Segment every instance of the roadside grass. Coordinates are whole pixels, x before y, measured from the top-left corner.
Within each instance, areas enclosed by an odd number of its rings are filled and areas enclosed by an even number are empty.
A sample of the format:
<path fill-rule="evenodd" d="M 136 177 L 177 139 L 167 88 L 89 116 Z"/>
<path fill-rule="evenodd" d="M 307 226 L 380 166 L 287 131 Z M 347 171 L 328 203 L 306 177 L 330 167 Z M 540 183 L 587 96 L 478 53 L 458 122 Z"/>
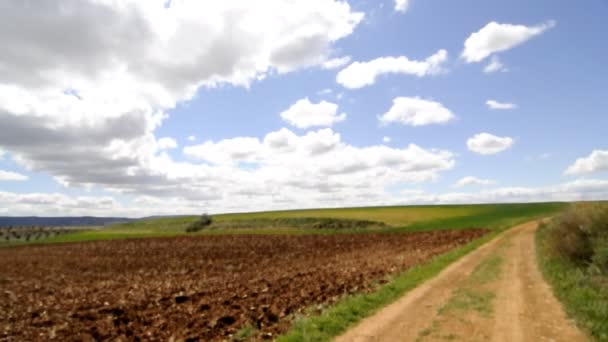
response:
<path fill-rule="evenodd" d="M 412 231 L 423 231 L 443 229 L 462 229 L 473 228 L 502 229 L 515 225 L 522 216 L 530 219 L 550 215 L 565 207 L 566 203 L 531 203 L 527 204 L 507 204 L 415 206 L 304 210 L 237 214 L 214 215 L 213 219 L 222 229 L 206 229 L 190 235 L 247 234 L 342 234 L 365 233 L 394 233 Z M 182 216 L 135 221 L 71 233 L 39 241 L 29 242 L 20 242 L 0 244 L 0 247 L 22 245 L 45 244 L 157 237 L 168 237 L 185 235 L 185 229 L 197 216 Z M 411 223 L 405 225 L 368 228 L 314 229 L 280 225 L 268 226 L 261 224 L 270 220 L 300 220 L 305 221 L 312 218 L 323 218 L 334 217 L 338 219 L 367 220 L 382 222 L 392 222 L 397 217 Z M 231 227 L 236 220 L 242 225 L 249 222 L 258 228 L 239 228 Z M 392 218 L 383 221 L 380 216 L 386 214 Z"/>
<path fill-rule="evenodd" d="M 576 264 L 556 254 L 551 252 L 551 226 L 543 223 L 537 232 L 536 239 L 538 263 L 545 279 L 549 282 L 556 297 L 560 300 L 569 316 L 574 319 L 579 327 L 588 333 L 591 338 L 598 341 L 608 341 L 608 275 L 597 274 L 591 270 Z"/>
<path fill-rule="evenodd" d="M 367 294 L 361 294 L 347 297 L 334 306 L 328 309 L 320 315 L 303 318 L 296 321 L 290 331 L 276 340 L 280 342 L 313 341 L 329 341 L 363 318 L 367 317 L 382 307 L 394 301 L 426 280 L 436 275 L 447 266 L 497 235 L 499 231 L 494 231 L 475 241 L 434 258 L 428 263 L 411 268 L 380 287 L 377 291 Z"/>
<path fill-rule="evenodd" d="M 291 329 L 285 334 L 279 337 L 276 341 L 283 342 L 310 341 L 328 341 L 337 336 L 364 318 L 373 314 L 383 307 L 394 301 L 425 281 L 435 276 L 452 263 L 495 237 L 503 231 L 518 224 L 550 215 L 564 207 L 564 204 L 550 204 L 536 205 L 532 211 L 522 205 L 514 205 L 503 211 L 495 211 L 493 215 L 482 214 L 478 216 L 484 227 L 494 229 L 481 238 L 436 257 L 424 264 L 411 268 L 398 275 L 372 293 L 355 295 L 347 297 L 318 315 L 300 318 L 295 321 Z M 488 281 L 497 275 L 500 271 L 501 259 L 492 261 L 477 277 L 477 281 Z M 443 225 L 435 227 L 452 228 L 464 228 L 476 218 L 463 218 L 450 220 L 439 220 Z M 421 230 L 428 230 L 429 225 L 420 225 Z"/>

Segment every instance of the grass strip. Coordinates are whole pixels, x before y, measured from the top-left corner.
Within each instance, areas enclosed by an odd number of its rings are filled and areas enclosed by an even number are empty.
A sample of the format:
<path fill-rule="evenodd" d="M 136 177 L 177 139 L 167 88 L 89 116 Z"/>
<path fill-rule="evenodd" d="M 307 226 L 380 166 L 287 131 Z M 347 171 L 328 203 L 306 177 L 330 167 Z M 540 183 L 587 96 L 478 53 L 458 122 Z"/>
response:
<path fill-rule="evenodd" d="M 539 265 L 544 277 L 552 287 L 554 293 L 563 305 L 569 317 L 573 318 L 579 327 L 590 335 L 592 339 L 599 341 L 608 341 L 608 280 L 604 278 L 591 276 L 584 270 L 557 256 L 552 256 L 548 247 L 549 232 L 547 225 L 541 225 L 536 235 L 537 257 Z"/>

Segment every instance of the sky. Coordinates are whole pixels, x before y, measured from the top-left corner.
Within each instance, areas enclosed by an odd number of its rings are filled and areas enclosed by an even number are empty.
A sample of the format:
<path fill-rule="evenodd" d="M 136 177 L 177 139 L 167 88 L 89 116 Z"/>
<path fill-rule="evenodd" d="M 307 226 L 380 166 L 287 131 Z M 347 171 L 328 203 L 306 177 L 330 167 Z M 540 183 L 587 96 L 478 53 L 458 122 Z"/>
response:
<path fill-rule="evenodd" d="M 0 3 L 0 205 L 0 215 L 64 216 L 68 215 L 131 216 L 214 213 L 326 207 L 590 200 L 608 199 L 608 69 L 605 64 L 608 4 L 605 0 L 572 1 L 372 0 L 335 1 L 331 0 L 206 1 L 190 0 L 85 0 L 35 1 L 10 0 Z"/>

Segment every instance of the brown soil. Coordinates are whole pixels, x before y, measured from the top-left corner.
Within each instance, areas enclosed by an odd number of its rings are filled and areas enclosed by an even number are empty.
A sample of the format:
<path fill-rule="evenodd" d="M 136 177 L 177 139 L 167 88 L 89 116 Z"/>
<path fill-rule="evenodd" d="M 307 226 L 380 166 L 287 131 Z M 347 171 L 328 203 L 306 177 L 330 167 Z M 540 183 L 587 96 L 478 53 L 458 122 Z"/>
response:
<path fill-rule="evenodd" d="M 345 294 L 371 290 L 388 275 L 406 269 L 483 235 L 483 230 L 442 231 L 395 234 L 315 235 L 235 235 L 142 239 L 8 248 L 0 249 L 0 340 L 163 340 L 211 341 L 228 339 L 243 327 L 249 325 L 257 329 L 254 339 L 271 338 L 288 329 L 294 316 L 306 309 L 335 301 Z"/>
<path fill-rule="evenodd" d="M 410 292 L 400 299 L 359 324 L 335 340 L 338 341 L 443 341 L 448 340 L 471 341 L 586 341 L 587 339 L 566 316 L 560 304 L 553 295 L 550 288 L 544 281 L 537 267 L 534 238 L 537 222 L 531 222 L 513 228 L 450 266 L 435 278 Z M 458 311 L 446 314 L 445 310 L 463 290 L 479 295 L 490 294 L 489 310 L 483 313 L 475 312 L 476 307 L 463 305 Z M 478 266 L 492 257 L 499 257 L 502 261 L 498 277 L 487 283 L 472 282 L 470 275 Z"/>

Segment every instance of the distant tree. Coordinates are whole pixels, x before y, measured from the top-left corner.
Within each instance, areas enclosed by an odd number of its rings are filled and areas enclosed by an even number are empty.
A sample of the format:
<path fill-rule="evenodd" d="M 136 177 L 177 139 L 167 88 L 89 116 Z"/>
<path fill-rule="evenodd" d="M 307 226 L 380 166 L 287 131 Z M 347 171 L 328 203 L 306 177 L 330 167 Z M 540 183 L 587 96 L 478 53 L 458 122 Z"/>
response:
<path fill-rule="evenodd" d="M 205 213 L 198 218 L 194 221 L 189 224 L 186 228 L 186 232 L 190 233 L 199 231 L 212 224 L 213 221 L 211 216 Z"/>

